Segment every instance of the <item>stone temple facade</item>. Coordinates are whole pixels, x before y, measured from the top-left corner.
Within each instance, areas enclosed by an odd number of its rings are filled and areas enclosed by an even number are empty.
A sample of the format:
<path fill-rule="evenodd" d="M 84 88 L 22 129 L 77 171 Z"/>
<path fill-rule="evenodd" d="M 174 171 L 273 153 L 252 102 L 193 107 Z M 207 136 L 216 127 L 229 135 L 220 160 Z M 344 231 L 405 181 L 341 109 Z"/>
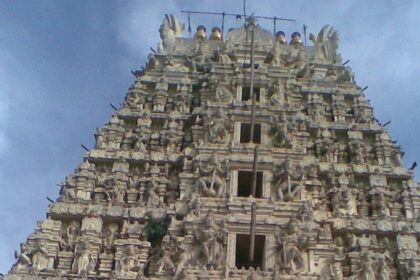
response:
<path fill-rule="evenodd" d="M 375 118 L 361 88 L 356 84 L 351 69 L 343 64 L 338 50 L 338 33 L 328 26 L 310 37 L 313 46 L 303 46 L 297 33 L 288 44 L 280 33 L 275 39 L 272 33 L 252 24 L 229 31 L 223 39 L 216 28 L 208 39 L 203 28 L 199 28 L 193 39 L 180 38 L 183 27 L 173 16 L 166 16 L 160 29 L 162 41 L 155 53 L 151 54 L 146 68 L 133 72 L 136 78 L 120 108 L 96 134 L 96 146 L 85 154 L 83 163 L 63 183 L 59 197 L 49 208 L 46 219 L 38 223 L 34 232 L 16 253 L 16 263 L 4 279 L 250 279 L 361 279 L 365 280 L 420 279 L 419 239 L 420 235 L 420 188 L 413 178 L 413 172 L 404 168 L 401 162 L 402 152 Z M 248 259 L 252 238 L 254 242 L 254 259 Z M 251 139 L 251 111 L 256 125 Z M 253 177 L 256 181 L 255 197 L 251 195 Z M 251 91 L 256 96 L 253 111 Z M 251 52 L 256 65 L 251 67 Z"/>

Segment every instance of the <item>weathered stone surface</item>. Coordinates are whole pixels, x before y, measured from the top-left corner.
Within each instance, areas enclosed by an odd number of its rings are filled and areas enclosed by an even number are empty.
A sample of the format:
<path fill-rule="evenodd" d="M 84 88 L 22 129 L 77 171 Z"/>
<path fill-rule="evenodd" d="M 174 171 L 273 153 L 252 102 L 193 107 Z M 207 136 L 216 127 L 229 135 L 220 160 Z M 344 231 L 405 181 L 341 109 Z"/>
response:
<path fill-rule="evenodd" d="M 192 39 L 180 38 L 184 26 L 171 16 L 166 16 L 159 30 L 162 40 L 157 52 L 149 56 L 149 62 L 144 70 L 134 72 L 136 79 L 121 107 L 97 133 L 95 149 L 86 154 L 83 163 L 62 183 L 59 199 L 49 207 L 46 220 L 40 222 L 16 255 L 16 263 L 4 279 L 303 279 L 419 279 L 418 239 L 420 232 L 420 187 L 401 163 L 401 152 L 384 129 L 374 119 L 371 108 L 361 89 L 355 82 L 350 68 L 342 65 L 338 47 L 338 32 L 326 25 L 317 36 L 311 35 L 314 47 L 303 46 L 296 34 L 289 44 L 257 26 L 242 27 L 229 31 L 224 42 L 215 28 L 208 40 L 202 27 Z M 254 30 L 256 67 L 253 91 L 256 95 L 254 143 L 250 141 L 252 99 L 249 49 L 252 29 Z M 247 256 L 251 242 L 250 229 L 255 233 L 255 260 L 249 263 Z M 257 156 L 255 194 L 251 195 L 255 154 Z"/>

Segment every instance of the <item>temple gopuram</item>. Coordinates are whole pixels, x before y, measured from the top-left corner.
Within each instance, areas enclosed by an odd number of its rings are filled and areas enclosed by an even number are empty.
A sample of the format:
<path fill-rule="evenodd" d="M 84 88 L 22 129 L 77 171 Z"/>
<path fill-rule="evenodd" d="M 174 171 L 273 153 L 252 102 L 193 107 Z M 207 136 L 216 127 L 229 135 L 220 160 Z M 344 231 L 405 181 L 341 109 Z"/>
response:
<path fill-rule="evenodd" d="M 56 201 L 49 206 L 45 220 L 38 222 L 34 231 L 15 253 L 16 263 L 3 280 L 44 279 L 52 280 L 93 279 L 138 280 L 143 279 L 191 279 L 356 280 L 420 279 L 420 186 L 414 179 L 413 170 L 403 167 L 401 149 L 377 120 L 362 88 L 356 84 L 353 72 L 338 52 L 339 38 L 337 31 L 327 25 L 317 34 L 309 34 L 310 46 L 302 44 L 300 33 L 270 32 L 260 27 L 254 17 L 249 17 L 244 25 L 225 32 L 215 26 L 207 35 L 207 28 L 199 25 L 193 38 L 181 37 L 185 28 L 173 15 L 166 15 L 159 29 L 161 44 L 149 55 L 147 66 L 132 72 L 136 77 L 125 98 L 106 124 L 95 132 L 96 146 L 85 153 L 82 164 L 65 178 Z"/>

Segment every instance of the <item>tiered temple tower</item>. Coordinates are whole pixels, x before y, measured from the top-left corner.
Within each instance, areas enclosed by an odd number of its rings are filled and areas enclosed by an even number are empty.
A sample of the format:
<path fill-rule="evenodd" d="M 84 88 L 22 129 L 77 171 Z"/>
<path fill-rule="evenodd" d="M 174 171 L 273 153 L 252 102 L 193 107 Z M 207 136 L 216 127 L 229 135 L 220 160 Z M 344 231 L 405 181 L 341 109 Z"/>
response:
<path fill-rule="evenodd" d="M 230 30 L 223 39 L 216 27 L 209 38 L 201 26 L 192 40 L 179 37 L 184 27 L 171 16 L 166 16 L 160 29 L 162 42 L 143 70 L 134 72 L 136 78 L 119 110 L 115 112 L 108 123 L 97 131 L 95 148 L 85 154 L 83 163 L 63 183 L 59 198 L 47 210 L 47 219 L 40 222 L 16 255 L 17 261 L 5 279 L 289 279 L 313 280 L 318 279 L 419 279 L 420 191 L 411 171 L 404 168 L 401 162 L 402 152 L 375 118 L 361 88 L 356 84 L 351 69 L 344 65 L 338 52 L 338 34 L 331 27 L 325 26 L 317 36 L 311 35 L 313 46 L 303 46 L 297 33 L 288 44 L 280 31 L 276 36 L 254 24 Z M 254 258 L 248 258 L 253 243 Z M 251 121 L 254 127 L 251 140 Z"/>

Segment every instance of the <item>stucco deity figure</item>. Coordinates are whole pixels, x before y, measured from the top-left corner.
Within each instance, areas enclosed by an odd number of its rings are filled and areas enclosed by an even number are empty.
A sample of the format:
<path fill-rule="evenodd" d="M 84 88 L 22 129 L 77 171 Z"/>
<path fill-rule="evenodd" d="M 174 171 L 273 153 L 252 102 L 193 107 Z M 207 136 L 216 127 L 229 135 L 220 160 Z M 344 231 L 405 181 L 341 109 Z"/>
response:
<path fill-rule="evenodd" d="M 83 218 L 82 223 L 81 232 L 88 235 L 91 234 L 96 235 L 100 235 L 102 231 L 103 220 L 93 211 L 89 211 L 88 215 Z"/>
<path fill-rule="evenodd" d="M 330 257 L 332 258 L 328 259 L 326 264 L 324 267 L 320 272 L 320 280 L 342 280 L 344 279 L 342 269 L 341 263 L 340 261 L 336 261 L 334 257 Z"/>
<path fill-rule="evenodd" d="M 158 274 L 162 273 L 171 275 L 172 274 L 174 273 L 175 266 L 171 258 L 172 258 L 173 253 L 169 250 L 165 250 L 162 252 L 162 256 L 157 263 L 158 265 L 158 271 L 157 269 Z"/>
<path fill-rule="evenodd" d="M 349 145 L 349 152 L 351 157 L 351 161 L 355 163 L 361 163 L 365 162 L 365 152 L 363 140 L 363 133 L 358 129 L 356 125 L 353 125 L 351 129 L 347 132 L 349 141 L 348 143 Z"/>
<path fill-rule="evenodd" d="M 273 181 L 274 183 L 274 191 L 276 192 L 277 196 L 280 201 L 293 201 L 296 199 L 300 199 L 301 192 L 304 191 L 304 186 L 301 181 L 303 177 L 304 173 L 301 165 L 292 165 L 289 160 L 286 160 L 283 165 L 277 171 L 276 169 Z"/>
<path fill-rule="evenodd" d="M 290 128 L 290 124 L 291 123 L 287 122 L 285 113 L 281 113 L 283 114 L 278 118 L 273 118 L 271 124 L 272 122 L 272 125 L 270 133 L 272 136 L 272 143 L 274 147 L 284 148 L 288 148 L 291 147 L 291 137 L 289 132 Z"/>
<path fill-rule="evenodd" d="M 342 185 L 338 187 L 334 185 L 322 198 L 326 197 L 330 199 L 330 201 L 333 212 L 334 215 L 339 216 L 353 215 L 357 213 L 356 200 L 352 190 L 346 185 Z M 343 173 L 342 176 L 346 176 Z M 347 181 L 349 179 L 346 177 Z"/>
<path fill-rule="evenodd" d="M 276 82 L 274 82 L 272 88 L 272 94 L 270 98 L 271 103 L 276 106 L 285 106 L 286 104 L 286 98 L 283 85 L 278 81 Z"/>
<path fill-rule="evenodd" d="M 276 34 L 276 39 L 272 50 L 270 54 L 271 64 L 273 66 L 283 66 L 286 61 L 288 53 L 286 45 L 287 44 L 285 34 L 283 31 L 278 31 Z"/>
<path fill-rule="evenodd" d="M 229 134 L 230 125 L 229 118 L 224 114 L 223 110 L 219 110 L 216 114 L 211 120 L 208 125 L 209 135 L 209 141 L 212 143 L 216 143 L 221 144 L 228 143 L 230 140 L 230 132 Z"/>
<path fill-rule="evenodd" d="M 119 228 L 118 224 L 112 224 L 108 225 L 104 234 L 102 242 L 103 242 L 103 246 L 104 252 L 108 253 L 112 253 L 113 248 L 114 244 L 114 241 L 117 235 L 118 229 Z"/>
<path fill-rule="evenodd" d="M 366 255 L 362 260 L 361 264 L 360 262 L 361 268 L 357 271 L 356 271 L 355 275 L 357 275 L 357 279 L 364 280 L 376 280 L 375 272 L 373 268 L 373 263 L 371 257 L 368 255 Z"/>
<path fill-rule="evenodd" d="M 280 247 L 279 256 L 280 261 L 281 259 L 281 266 L 288 269 L 292 272 L 296 272 L 303 271 L 305 264 L 303 256 L 303 250 L 305 245 L 302 238 L 303 236 L 299 233 L 298 222 L 294 219 L 292 219 L 287 226 L 285 234 L 277 234 L 277 241 Z"/>
<path fill-rule="evenodd" d="M 188 93 L 191 89 L 191 84 L 192 84 L 191 80 L 187 74 L 185 77 L 181 79 L 177 87 L 177 90 L 182 93 Z"/>
<path fill-rule="evenodd" d="M 222 63 L 231 63 L 236 60 L 236 56 L 235 51 L 234 49 L 233 51 L 228 43 L 224 43 L 226 44 L 223 44 L 222 50 L 218 52 L 219 60 Z"/>
<path fill-rule="evenodd" d="M 84 249 L 79 253 L 76 254 L 75 261 L 73 262 L 73 266 L 72 271 L 81 277 L 87 277 L 90 269 L 90 259 L 91 257 L 88 250 Z"/>
<path fill-rule="evenodd" d="M 216 97 L 215 95 L 216 101 L 227 104 L 231 102 L 233 98 L 232 93 L 227 87 L 222 85 L 223 86 L 218 86 L 216 89 Z"/>
<path fill-rule="evenodd" d="M 21 243 L 20 246 L 20 254 L 17 253 L 17 251 L 15 251 L 15 257 L 17 260 L 16 264 L 14 265 L 13 270 L 15 272 L 19 272 L 22 270 L 26 269 L 32 265 L 32 262 L 30 256 L 30 252 L 27 245 L 25 243 Z"/>
<path fill-rule="evenodd" d="M 194 48 L 193 53 L 191 56 L 186 56 L 186 60 L 190 65 L 192 71 L 195 72 L 198 70 L 206 68 L 206 66 L 211 66 L 212 62 L 210 58 L 211 55 L 207 47 L 202 41 L 198 41 L 195 46 L 195 50 Z"/>
<path fill-rule="evenodd" d="M 219 266 L 223 264 L 224 251 L 223 247 L 224 239 L 224 234 L 216 223 L 212 212 L 208 212 L 208 213 L 204 222 L 204 226 L 202 229 L 201 227 L 196 229 L 195 233 L 198 243 L 198 251 L 196 255 L 199 262 L 204 265 L 212 265 Z"/>
<path fill-rule="evenodd" d="M 182 33 L 185 28 L 184 24 L 180 24 L 177 20 L 173 15 L 165 15 L 165 17 L 159 29 L 160 36 L 162 40 L 161 44 L 159 44 L 158 48 L 158 52 L 163 54 L 170 53 L 174 51 L 176 46 L 176 38 L 181 36 Z"/>
<path fill-rule="evenodd" d="M 117 272 L 120 276 L 132 278 L 138 277 L 138 274 L 143 275 L 144 264 L 140 263 L 138 252 L 137 254 L 136 249 L 133 245 L 129 245 L 126 250 L 126 254 L 119 260 L 119 269 Z"/>
<path fill-rule="evenodd" d="M 380 258 L 379 261 L 378 266 L 379 266 L 376 278 L 376 280 L 390 280 L 390 272 L 385 258 Z"/>
<path fill-rule="evenodd" d="M 160 274 L 172 275 L 175 271 L 175 266 L 172 260 L 173 253 L 170 244 L 171 236 L 167 235 L 163 237 L 161 244 L 162 255 L 160 259 L 158 260 L 157 264 L 158 266 L 157 273 Z"/>
<path fill-rule="evenodd" d="M 73 201 L 76 197 L 76 192 L 74 187 L 70 185 L 68 181 L 66 179 L 66 183 L 64 185 L 63 183 L 59 185 L 60 187 L 60 196 L 58 200 L 56 201 L 61 202 L 69 202 Z"/>
<path fill-rule="evenodd" d="M 160 201 L 158 193 L 157 193 L 159 185 L 156 179 L 152 180 L 151 179 L 148 190 L 148 195 L 147 206 L 150 207 L 157 207 L 160 205 Z"/>
<path fill-rule="evenodd" d="M 32 258 L 32 268 L 38 271 L 42 271 L 48 267 L 48 253 L 44 243 L 42 240 L 38 239 L 36 248 L 31 252 Z"/>
<path fill-rule="evenodd" d="M 417 256 L 418 246 L 415 236 L 408 233 L 408 229 L 405 225 L 403 228 L 403 232 L 398 234 L 396 239 L 398 247 L 399 254 L 400 256 L 404 256 L 406 258 L 412 258 L 416 256 Z"/>
<path fill-rule="evenodd" d="M 333 64 L 341 63 L 341 56 L 337 52 L 339 40 L 339 36 L 338 32 L 328 25 L 325 25 L 321 30 L 317 36 L 310 34 L 309 39 L 313 42 L 314 46 L 314 55 L 315 61 L 320 62 L 325 62 Z"/>
<path fill-rule="evenodd" d="M 137 126 L 140 128 L 150 128 L 152 122 L 150 116 L 150 111 L 148 110 L 143 110 L 140 115 L 140 116 L 137 121 Z"/>
<path fill-rule="evenodd" d="M 185 245 L 181 243 L 180 243 L 178 244 L 177 245 L 177 254 L 176 267 L 175 272 L 174 279 L 185 279 L 182 276 L 183 269 L 188 265 L 193 263 L 196 258 L 196 254 L 189 248 L 185 247 Z"/>
<path fill-rule="evenodd" d="M 75 245 L 77 239 L 80 234 L 80 227 L 77 221 L 71 221 L 69 225 L 67 226 L 66 231 L 67 237 L 65 241 L 63 239 L 63 245 L 66 247 L 67 251 L 74 251 Z"/>
<path fill-rule="evenodd" d="M 199 176 L 197 180 L 198 189 L 206 196 L 215 197 L 224 197 L 226 194 L 226 182 L 227 168 L 223 168 L 221 163 L 217 154 L 214 153 L 206 167 L 203 167 L 202 162 L 199 162 L 198 171 Z M 228 162 L 225 162 L 225 167 L 228 167 Z"/>

